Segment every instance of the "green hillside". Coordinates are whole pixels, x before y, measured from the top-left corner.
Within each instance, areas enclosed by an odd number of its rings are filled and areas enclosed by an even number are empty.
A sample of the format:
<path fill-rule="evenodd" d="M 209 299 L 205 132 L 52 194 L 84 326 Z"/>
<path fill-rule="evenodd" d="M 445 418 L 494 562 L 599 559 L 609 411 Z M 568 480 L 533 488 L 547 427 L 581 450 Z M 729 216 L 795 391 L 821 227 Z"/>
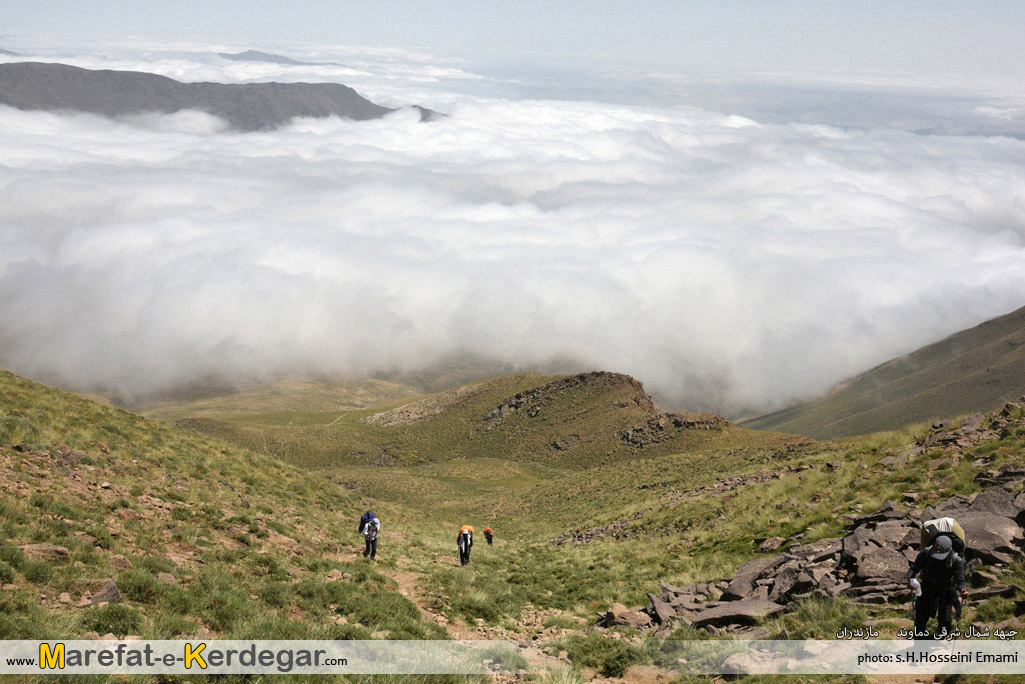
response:
<path fill-rule="evenodd" d="M 621 374 L 600 372 L 563 376 L 545 376 L 534 373 L 506 375 L 417 398 L 382 401 L 360 410 L 340 404 L 329 410 L 262 410 L 245 394 L 161 408 L 154 416 L 177 418 L 178 424 L 304 465 L 323 467 L 345 464 L 400 465 L 466 459 L 492 458 L 507 461 L 526 461 L 563 467 L 583 467 L 691 450 L 701 446 L 733 447 L 791 441 L 798 438 L 758 433 L 738 427 L 713 414 L 660 413 L 637 380 Z"/>
<path fill-rule="evenodd" d="M 877 436 L 823 442 L 727 427 L 670 429 L 675 415 L 656 412 L 635 380 L 609 373 L 554 377 L 510 376 L 397 405 L 341 413 L 377 417 L 373 430 L 404 430 L 427 441 L 465 447 L 481 440 L 522 459 L 480 456 L 398 465 L 325 464 L 313 469 L 0 373 L 0 638 L 62 637 L 109 633 L 162 639 L 207 634 L 224 638 L 501 638 L 534 644 L 524 652 L 541 674 L 518 676 L 514 680 L 579 683 L 600 673 L 672 680 L 671 663 L 661 659 L 657 638 L 702 639 L 716 635 L 681 624 L 659 635 L 629 626 L 593 629 L 595 614 L 617 603 L 642 606 L 661 584 L 722 583 L 745 561 L 766 556 L 760 542 L 777 537 L 784 549 L 843 533 L 845 523 L 891 499 L 929 506 L 955 494 L 972 495 L 1000 468 L 1025 466 L 1025 408 L 1012 404 L 975 427 L 965 448 L 921 426 Z M 895 604 L 863 605 L 849 599 L 796 599 L 783 616 L 721 633 L 723 637 L 807 635 L 829 639 L 839 625 L 874 620 L 885 636 L 906 625 L 906 610 Z M 558 461 L 548 449 L 552 436 L 591 432 L 579 457 L 619 439 L 628 445 L 611 460 Z M 454 554 L 454 533 L 464 522 L 497 530 L 494 548 L 478 540 L 471 565 L 460 568 Z M 362 559 L 354 522 L 369 507 L 385 521 L 377 562 Z M 1017 620 L 1019 593 L 980 600 L 969 614 L 988 623 Z M 1025 564 L 1019 559 L 1007 566 L 986 568 L 999 583 L 1013 587 L 1025 584 Z M 111 579 L 124 600 L 90 603 Z M 601 420 L 636 427 L 638 418 L 650 431 L 602 431 Z M 659 420 L 671 434 L 656 444 Z M 529 449 L 543 450 L 544 458 L 530 459 Z M 1009 496 L 1022 494 L 1019 480 Z"/>
<path fill-rule="evenodd" d="M 290 379 L 260 384 L 240 391 L 221 390 L 206 397 L 171 400 L 140 407 L 146 415 L 168 422 L 187 417 L 227 418 L 249 414 L 300 413 L 312 413 L 364 408 L 386 401 L 411 397 L 421 393 L 412 387 L 377 379 L 341 377 L 331 378 Z"/>
<path fill-rule="evenodd" d="M 897 429 L 909 424 L 994 409 L 1005 401 L 1025 394 L 1025 307 L 878 366 L 822 398 L 741 422 L 744 427 L 792 432 L 818 438 L 828 438 Z"/>
<path fill-rule="evenodd" d="M 132 634 L 154 639 L 186 637 L 207 633 L 225 637 L 308 638 L 370 638 L 381 630 L 405 638 L 437 638 L 445 633 L 436 624 L 424 622 L 414 604 L 400 595 L 395 581 L 355 560 L 350 525 L 362 509 L 355 495 L 272 457 L 251 452 L 0 372 L 0 585 L 0 638 L 68 638 L 94 633 Z M 108 580 L 113 580 L 124 600 L 90 604 Z M 345 574 L 350 582 L 331 579 Z"/>

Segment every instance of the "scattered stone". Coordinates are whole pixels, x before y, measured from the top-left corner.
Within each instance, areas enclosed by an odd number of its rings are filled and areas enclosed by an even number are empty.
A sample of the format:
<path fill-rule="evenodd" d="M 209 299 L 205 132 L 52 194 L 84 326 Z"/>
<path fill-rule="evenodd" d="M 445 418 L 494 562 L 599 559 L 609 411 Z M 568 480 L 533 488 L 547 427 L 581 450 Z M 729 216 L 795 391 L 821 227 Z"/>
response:
<path fill-rule="evenodd" d="M 619 603 L 613 603 L 604 615 L 602 619 L 602 624 L 607 627 L 618 625 L 623 626 L 629 625 L 639 627 L 644 627 L 652 625 L 652 618 L 646 614 L 638 611 L 631 610 Z"/>
<path fill-rule="evenodd" d="M 109 557 L 107 561 L 110 566 L 117 569 L 132 569 L 132 562 L 123 556 L 124 555 L 117 554 Z"/>
<path fill-rule="evenodd" d="M 118 589 L 115 580 L 112 578 L 107 580 L 99 591 L 90 597 L 89 601 L 93 605 L 104 603 L 117 603 L 122 601 L 123 597 Z"/>
<path fill-rule="evenodd" d="M 34 556 L 39 558 L 60 559 L 68 558 L 71 554 L 68 548 L 48 543 L 39 543 L 37 544 L 30 544 L 21 546 L 22 551 L 28 555 Z"/>
<path fill-rule="evenodd" d="M 667 624 L 676 614 L 674 609 L 669 603 L 663 600 L 661 596 L 650 593 L 648 595 L 650 603 L 648 613 L 653 615 L 659 624 Z"/>
<path fill-rule="evenodd" d="M 972 577 L 976 580 L 980 580 L 986 585 L 994 584 L 1000 580 L 995 574 L 980 570 L 975 570 Z"/>
<path fill-rule="evenodd" d="M 750 652 L 737 652 L 729 656 L 722 662 L 721 669 L 722 674 L 729 676 L 740 676 L 747 675 L 758 672 L 759 662 Z"/>
<path fill-rule="evenodd" d="M 159 572 L 157 575 L 157 579 L 160 581 L 168 583 L 168 584 L 177 585 L 178 581 L 176 577 L 170 573 L 164 572 Z"/>
<path fill-rule="evenodd" d="M 72 599 L 70 593 L 66 592 L 62 592 L 57 599 L 58 602 L 64 605 L 69 605 L 72 603 Z"/>
<path fill-rule="evenodd" d="M 755 559 L 743 564 L 739 567 L 736 574 L 723 590 L 722 598 L 727 601 L 743 599 L 751 594 L 754 590 L 754 584 L 755 580 L 779 566 L 784 560 L 782 556 Z"/>
<path fill-rule="evenodd" d="M 755 599 L 745 599 L 727 603 L 701 612 L 694 616 L 691 624 L 696 627 L 715 626 L 720 627 L 733 624 L 747 625 L 777 614 L 785 610 L 784 606 L 774 602 Z"/>
<path fill-rule="evenodd" d="M 772 552 L 776 550 L 785 543 L 786 539 L 778 536 L 774 536 L 766 539 L 759 545 L 758 550 L 761 552 Z"/>
<path fill-rule="evenodd" d="M 968 596 L 969 600 L 983 600 L 991 597 L 998 596 L 1010 597 L 1014 595 L 1017 591 L 1016 587 L 1010 586 L 992 586 L 975 589 L 969 589 Z"/>

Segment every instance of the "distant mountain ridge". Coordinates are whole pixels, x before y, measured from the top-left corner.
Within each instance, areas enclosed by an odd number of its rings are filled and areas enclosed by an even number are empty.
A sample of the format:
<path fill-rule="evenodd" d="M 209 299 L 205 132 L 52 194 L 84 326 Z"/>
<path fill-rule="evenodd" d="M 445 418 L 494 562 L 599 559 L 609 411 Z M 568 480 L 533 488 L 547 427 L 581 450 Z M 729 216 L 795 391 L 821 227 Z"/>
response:
<path fill-rule="evenodd" d="M 225 119 L 239 131 L 271 130 L 295 117 L 320 117 L 335 116 L 355 120 L 377 119 L 395 110 L 372 103 L 345 85 L 329 83 L 251 83 L 247 84 L 183 83 L 157 74 L 130 71 L 92 70 L 61 64 L 33 62 L 0 63 L 0 104 L 24 110 L 72 110 L 113 116 L 150 112 L 170 113 L 190 109 L 201 110 Z M 423 120 L 433 119 L 434 112 L 417 106 Z"/>
<path fill-rule="evenodd" d="M 286 56 L 269 53 L 253 50 L 248 50 L 240 53 L 217 53 L 223 58 L 234 61 L 253 62 L 262 62 L 285 65 L 296 65 L 315 66 L 332 65 L 343 66 L 333 62 L 309 62 L 297 60 Z"/>
<path fill-rule="evenodd" d="M 829 438 L 897 429 L 909 424 L 993 409 L 1025 393 L 1025 312 L 1024 308 L 985 322 L 876 367 L 824 397 L 741 422 L 744 427 L 792 432 L 818 438 Z"/>

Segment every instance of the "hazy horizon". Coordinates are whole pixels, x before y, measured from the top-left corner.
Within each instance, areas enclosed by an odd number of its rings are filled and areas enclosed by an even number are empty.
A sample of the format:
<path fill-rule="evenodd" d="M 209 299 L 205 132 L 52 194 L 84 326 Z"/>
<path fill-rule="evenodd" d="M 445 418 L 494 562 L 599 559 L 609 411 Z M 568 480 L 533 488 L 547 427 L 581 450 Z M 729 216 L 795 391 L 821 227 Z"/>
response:
<path fill-rule="evenodd" d="M 805 0 L 650 0 L 641 3 L 607 0 L 490 4 L 445 0 L 427 4 L 406 0 L 387 0 L 369 8 L 362 3 L 321 0 L 298 0 L 286 6 L 230 0 L 214 3 L 185 0 L 174 2 L 99 0 L 88 3 L 58 0 L 43 4 L 26 0 L 0 0 L 6 31 L 40 31 L 58 33 L 186 37 L 214 39 L 368 45 L 466 51 L 475 56 L 488 53 L 651 61 L 698 68 L 860 70 L 1025 78 L 1025 6 L 1013 0 L 989 0 L 967 3 L 950 0 L 907 0 L 897 3 L 874 0 L 852 3 Z"/>
<path fill-rule="evenodd" d="M 108 38 L 9 32 L 0 47 L 25 53 L 0 62 L 39 59 L 93 68 L 138 69 L 192 82 L 323 81 L 346 83 L 379 105 L 426 105 L 449 116 L 425 125 L 408 109 L 370 122 L 301 119 L 274 131 L 239 135 L 214 116 L 197 112 L 119 118 L 0 109 L 0 356 L 16 371 L 143 394 L 214 375 L 243 379 L 290 373 L 358 374 L 426 366 L 458 350 L 526 368 L 569 359 L 584 367 L 631 373 L 658 395 L 694 408 L 772 408 L 818 394 L 873 365 L 1025 304 L 1025 89 L 1010 88 L 1005 74 L 979 79 L 812 69 L 781 71 L 735 68 L 713 71 L 639 61 L 507 59 L 482 52 L 276 41 Z M 217 55 L 250 48 L 337 66 L 232 62 Z"/>

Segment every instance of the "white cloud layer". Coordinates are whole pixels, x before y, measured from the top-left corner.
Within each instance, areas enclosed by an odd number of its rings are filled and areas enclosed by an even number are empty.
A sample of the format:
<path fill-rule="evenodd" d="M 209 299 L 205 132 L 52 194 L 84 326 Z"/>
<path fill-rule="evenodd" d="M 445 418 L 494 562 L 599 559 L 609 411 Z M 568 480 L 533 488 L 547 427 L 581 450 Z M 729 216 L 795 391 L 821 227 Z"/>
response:
<path fill-rule="evenodd" d="M 496 84 L 450 77 L 400 100 L 444 105 L 449 117 L 425 125 L 409 110 L 376 121 L 300 120 L 274 132 L 237 134 L 209 115 L 193 112 L 110 119 L 0 109 L 0 353 L 10 367 L 30 375 L 57 374 L 76 384 L 101 383 L 133 394 L 155 391 L 212 374 L 240 378 L 287 372 L 361 373 L 380 368 L 415 368 L 457 349 L 529 367 L 558 357 L 639 376 L 650 390 L 693 408 L 771 407 L 814 394 L 880 361 L 1025 303 L 1025 142 L 1005 137 L 919 135 L 892 127 L 853 129 L 794 122 L 761 123 L 739 116 L 702 110 L 471 96 Z M 402 61 L 391 73 L 419 73 L 425 84 L 440 67 L 426 59 Z M 377 95 L 392 90 L 397 105 L 402 89 L 378 74 Z"/>

